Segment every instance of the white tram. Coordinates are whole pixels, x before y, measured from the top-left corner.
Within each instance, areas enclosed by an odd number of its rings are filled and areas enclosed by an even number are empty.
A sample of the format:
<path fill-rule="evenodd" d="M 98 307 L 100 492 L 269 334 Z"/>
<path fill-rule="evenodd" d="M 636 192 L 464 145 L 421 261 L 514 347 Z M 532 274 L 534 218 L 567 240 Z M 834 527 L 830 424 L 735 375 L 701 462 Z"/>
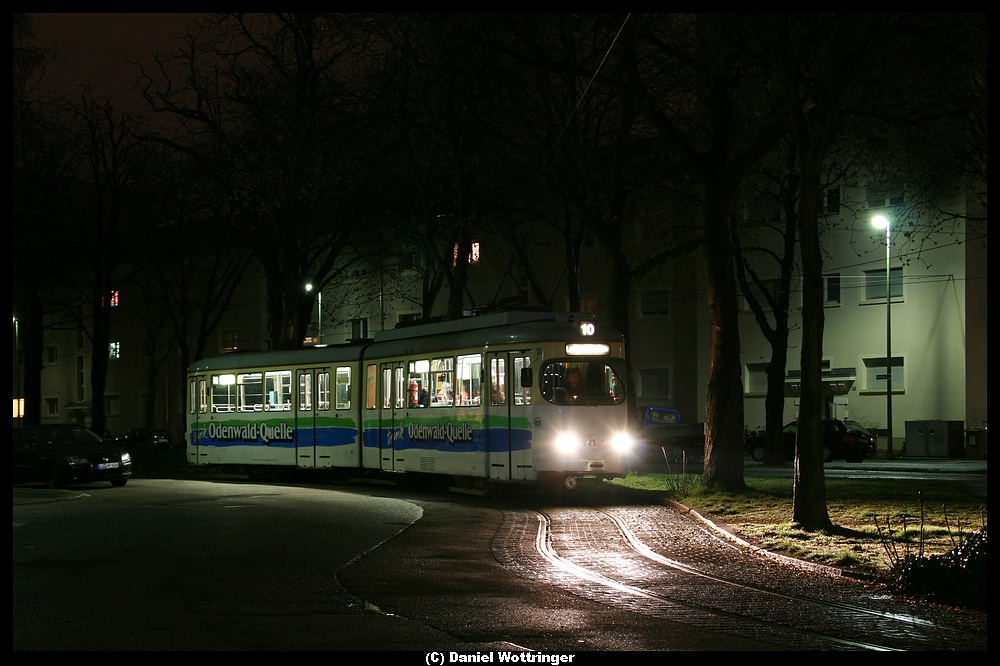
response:
<path fill-rule="evenodd" d="M 186 442 L 188 462 L 201 465 L 268 466 L 394 473 L 434 474 L 496 482 L 557 481 L 572 489 L 580 478 L 604 479 L 625 476 L 630 460 L 623 337 L 618 331 L 601 330 L 594 319 L 575 314 L 509 312 L 407 327 L 378 333 L 372 342 L 286 351 L 233 353 L 198 361 L 190 367 Z"/>

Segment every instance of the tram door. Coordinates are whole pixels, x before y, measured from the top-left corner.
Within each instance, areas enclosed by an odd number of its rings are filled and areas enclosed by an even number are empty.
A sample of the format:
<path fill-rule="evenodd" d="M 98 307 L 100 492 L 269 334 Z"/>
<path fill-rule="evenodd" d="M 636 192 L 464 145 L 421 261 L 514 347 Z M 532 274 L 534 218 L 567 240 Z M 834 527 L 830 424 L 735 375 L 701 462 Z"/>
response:
<path fill-rule="evenodd" d="M 295 403 L 295 431 L 296 465 L 302 467 L 310 467 L 315 466 L 316 451 L 316 374 L 312 369 L 307 370 L 298 370 L 296 380 L 297 399 Z"/>
<path fill-rule="evenodd" d="M 385 471 L 404 471 L 404 450 L 397 447 L 397 443 L 401 438 L 403 430 L 403 418 L 406 398 L 404 364 L 400 362 L 382 363 L 380 368 L 379 389 L 380 408 L 379 429 L 381 469 Z"/>
<path fill-rule="evenodd" d="M 487 453 L 490 478 L 500 480 L 522 480 L 535 478 L 532 472 L 531 443 L 531 387 L 522 386 L 522 369 L 530 367 L 530 358 L 526 352 L 516 351 L 487 353 L 487 366 L 489 375 L 488 394 L 486 401 L 486 417 L 488 437 Z"/>
<path fill-rule="evenodd" d="M 198 445 L 200 440 L 201 432 L 208 427 L 209 422 L 208 375 L 197 375 L 189 377 L 188 418 L 188 425 L 186 435 L 186 450 L 189 463 L 198 463 Z"/>

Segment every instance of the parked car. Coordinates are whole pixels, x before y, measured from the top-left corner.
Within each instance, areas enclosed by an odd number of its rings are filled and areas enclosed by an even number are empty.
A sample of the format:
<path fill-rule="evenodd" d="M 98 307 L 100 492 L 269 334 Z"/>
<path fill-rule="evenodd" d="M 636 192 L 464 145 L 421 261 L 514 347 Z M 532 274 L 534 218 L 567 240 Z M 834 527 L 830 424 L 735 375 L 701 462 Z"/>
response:
<path fill-rule="evenodd" d="M 133 428 L 128 430 L 121 436 L 116 439 L 119 444 L 128 449 L 144 448 L 147 445 L 146 428 Z M 176 442 L 169 432 L 163 429 L 154 429 L 152 432 L 152 443 L 154 448 L 159 449 L 172 449 L 176 447 Z"/>
<path fill-rule="evenodd" d="M 88 429 L 75 424 L 55 424 L 51 425 L 14 427 L 13 432 L 13 477 L 15 482 L 40 481 L 45 482 L 52 488 L 59 488 L 69 484 L 107 481 L 116 487 L 124 486 L 131 475 L 131 458 L 129 453 L 114 443 L 106 440 Z"/>
<path fill-rule="evenodd" d="M 835 419 L 823 419 L 823 461 L 828 462 L 835 459 L 844 459 L 848 462 L 860 462 L 876 453 L 876 439 L 869 431 L 859 424 Z M 745 438 L 745 453 L 758 462 L 763 461 L 765 452 L 765 431 L 750 431 Z M 786 460 L 794 460 L 797 423 L 794 421 L 784 426 L 782 433 L 783 452 Z"/>

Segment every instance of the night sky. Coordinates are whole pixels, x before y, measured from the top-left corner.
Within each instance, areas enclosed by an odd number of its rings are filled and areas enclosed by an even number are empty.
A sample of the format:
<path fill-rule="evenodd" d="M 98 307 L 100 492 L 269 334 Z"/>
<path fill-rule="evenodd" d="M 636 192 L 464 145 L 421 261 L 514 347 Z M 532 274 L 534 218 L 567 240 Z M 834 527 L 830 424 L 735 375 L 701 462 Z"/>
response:
<path fill-rule="evenodd" d="M 121 91 L 131 88 L 136 78 L 135 67 L 121 62 L 117 59 L 127 58 L 149 64 L 153 52 L 174 50 L 180 43 L 169 35 L 181 32 L 186 23 L 199 14 L 163 13 L 134 14 L 112 13 L 36 13 L 32 14 L 37 46 L 56 48 L 59 52 L 58 57 L 47 65 L 44 87 L 53 92 L 71 92 L 78 83 L 91 81 L 97 94 L 121 100 Z"/>

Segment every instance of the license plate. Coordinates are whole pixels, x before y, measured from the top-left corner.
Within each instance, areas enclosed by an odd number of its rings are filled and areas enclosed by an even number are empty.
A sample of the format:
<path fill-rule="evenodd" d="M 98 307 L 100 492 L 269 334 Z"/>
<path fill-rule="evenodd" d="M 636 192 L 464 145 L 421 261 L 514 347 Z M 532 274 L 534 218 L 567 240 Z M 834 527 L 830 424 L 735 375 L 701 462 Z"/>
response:
<path fill-rule="evenodd" d="M 109 469 L 115 469 L 120 467 L 120 462 L 110 462 L 106 463 L 97 463 L 96 468 L 100 470 Z"/>

